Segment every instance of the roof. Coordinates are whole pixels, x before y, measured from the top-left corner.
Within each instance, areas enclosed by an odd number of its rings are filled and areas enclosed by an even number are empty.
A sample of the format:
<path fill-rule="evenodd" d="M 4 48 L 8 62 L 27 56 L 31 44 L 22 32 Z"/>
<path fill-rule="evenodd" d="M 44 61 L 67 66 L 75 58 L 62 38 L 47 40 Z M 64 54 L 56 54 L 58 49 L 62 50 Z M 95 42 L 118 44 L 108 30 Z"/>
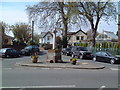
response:
<path fill-rule="evenodd" d="M 103 33 L 107 35 L 113 39 L 118 39 L 117 35 L 114 34 L 114 32 L 107 31 L 103 31 Z"/>
<path fill-rule="evenodd" d="M 78 30 L 75 34 L 81 31 L 82 32 L 86 35 L 88 34 L 86 33 L 82 30 L 80 30 L 82 29 Z"/>
<path fill-rule="evenodd" d="M 73 35 L 77 32 L 68 32 L 67 35 Z"/>
<path fill-rule="evenodd" d="M 14 39 L 14 37 L 9 36 L 5 34 L 5 37 L 12 39 Z"/>
<path fill-rule="evenodd" d="M 50 34 L 53 36 L 53 34 L 49 31 L 47 32 L 41 32 L 40 37 L 43 38 L 49 33 Z"/>
<path fill-rule="evenodd" d="M 81 31 L 83 33 L 86 35 L 88 34 L 86 33 L 82 30 L 81 29 L 76 32 L 68 32 L 67 36 L 68 35 L 72 35 L 76 34 Z"/>

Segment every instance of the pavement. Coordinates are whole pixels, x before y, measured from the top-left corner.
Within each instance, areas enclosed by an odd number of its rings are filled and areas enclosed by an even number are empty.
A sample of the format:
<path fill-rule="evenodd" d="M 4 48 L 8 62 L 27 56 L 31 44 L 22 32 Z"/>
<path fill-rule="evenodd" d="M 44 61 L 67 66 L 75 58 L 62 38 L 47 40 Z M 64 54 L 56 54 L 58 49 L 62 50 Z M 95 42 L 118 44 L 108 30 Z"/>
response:
<path fill-rule="evenodd" d="M 32 61 L 25 61 L 27 62 L 24 61 L 22 62 L 17 63 L 14 65 L 21 66 L 34 67 L 47 68 L 65 68 L 78 69 L 103 69 L 106 67 L 104 66 L 96 63 L 92 64 L 94 63 L 83 62 L 77 61 L 76 65 L 71 64 L 69 61 L 64 61 L 61 63 L 57 63 L 43 62 L 39 61 L 36 63 L 32 63 Z"/>

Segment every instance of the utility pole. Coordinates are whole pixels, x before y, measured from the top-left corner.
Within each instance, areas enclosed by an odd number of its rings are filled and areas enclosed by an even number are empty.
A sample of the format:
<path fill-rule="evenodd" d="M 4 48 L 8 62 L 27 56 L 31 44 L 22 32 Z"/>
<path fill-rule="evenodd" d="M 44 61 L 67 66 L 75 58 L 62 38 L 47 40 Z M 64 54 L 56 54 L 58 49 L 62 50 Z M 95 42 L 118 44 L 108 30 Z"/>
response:
<path fill-rule="evenodd" d="M 33 42 L 34 30 L 34 21 L 32 21 L 32 40 Z"/>
<path fill-rule="evenodd" d="M 120 0 L 118 3 L 118 38 L 119 48 L 120 46 Z"/>

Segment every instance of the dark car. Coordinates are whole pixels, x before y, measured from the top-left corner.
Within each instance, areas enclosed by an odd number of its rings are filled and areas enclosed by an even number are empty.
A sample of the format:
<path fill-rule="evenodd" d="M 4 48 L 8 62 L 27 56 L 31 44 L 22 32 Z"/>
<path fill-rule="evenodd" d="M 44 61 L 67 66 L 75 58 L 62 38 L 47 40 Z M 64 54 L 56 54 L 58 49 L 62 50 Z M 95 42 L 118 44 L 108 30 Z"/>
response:
<path fill-rule="evenodd" d="M 62 50 L 62 54 L 64 55 L 68 55 L 67 56 L 69 55 L 70 57 L 72 55 L 71 48 L 63 48 Z"/>
<path fill-rule="evenodd" d="M 19 57 L 20 55 L 19 51 L 16 50 L 11 48 L 3 48 L 1 49 L 0 50 L 0 57 L 6 57 L 4 58 L 15 57 Z"/>
<path fill-rule="evenodd" d="M 86 59 L 91 59 L 92 58 L 92 54 L 86 47 L 74 46 L 74 48 L 73 46 L 71 50 L 72 54 L 72 58 L 73 57 L 77 56 L 78 58 L 83 59 L 83 58 Z"/>
<path fill-rule="evenodd" d="M 39 47 L 36 45 L 31 45 L 29 46 L 28 46 L 21 50 L 21 55 L 30 55 L 34 52 L 39 52 Z"/>
<path fill-rule="evenodd" d="M 120 63 L 120 58 L 114 56 L 108 52 L 96 52 L 93 57 L 93 61 L 98 61 L 105 62 L 113 64 L 116 63 Z"/>

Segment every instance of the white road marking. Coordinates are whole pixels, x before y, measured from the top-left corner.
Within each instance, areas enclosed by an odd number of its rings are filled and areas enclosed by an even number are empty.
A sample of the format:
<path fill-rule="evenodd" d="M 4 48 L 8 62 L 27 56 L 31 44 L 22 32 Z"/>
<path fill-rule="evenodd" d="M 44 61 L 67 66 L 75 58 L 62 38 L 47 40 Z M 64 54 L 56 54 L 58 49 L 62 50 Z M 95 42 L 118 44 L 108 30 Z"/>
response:
<path fill-rule="evenodd" d="M 77 86 L 75 85 L 58 85 L 54 86 L 21 86 L 9 87 L 0 87 L 3 88 L 73 88 Z"/>
<path fill-rule="evenodd" d="M 58 69 L 56 70 L 62 69 L 64 68 L 54 68 L 52 69 Z"/>
<path fill-rule="evenodd" d="M 110 68 L 112 70 L 116 70 L 114 71 L 119 70 L 120 70 L 120 69 L 116 68 Z"/>
<path fill-rule="evenodd" d="M 48 70 L 51 68 L 42 68 L 40 69 Z"/>
<path fill-rule="evenodd" d="M 107 87 L 104 85 L 103 85 L 97 90 L 102 90 Z"/>
<path fill-rule="evenodd" d="M 4 69 L 7 70 L 11 70 L 13 68 L 3 68 L 4 71 Z"/>

